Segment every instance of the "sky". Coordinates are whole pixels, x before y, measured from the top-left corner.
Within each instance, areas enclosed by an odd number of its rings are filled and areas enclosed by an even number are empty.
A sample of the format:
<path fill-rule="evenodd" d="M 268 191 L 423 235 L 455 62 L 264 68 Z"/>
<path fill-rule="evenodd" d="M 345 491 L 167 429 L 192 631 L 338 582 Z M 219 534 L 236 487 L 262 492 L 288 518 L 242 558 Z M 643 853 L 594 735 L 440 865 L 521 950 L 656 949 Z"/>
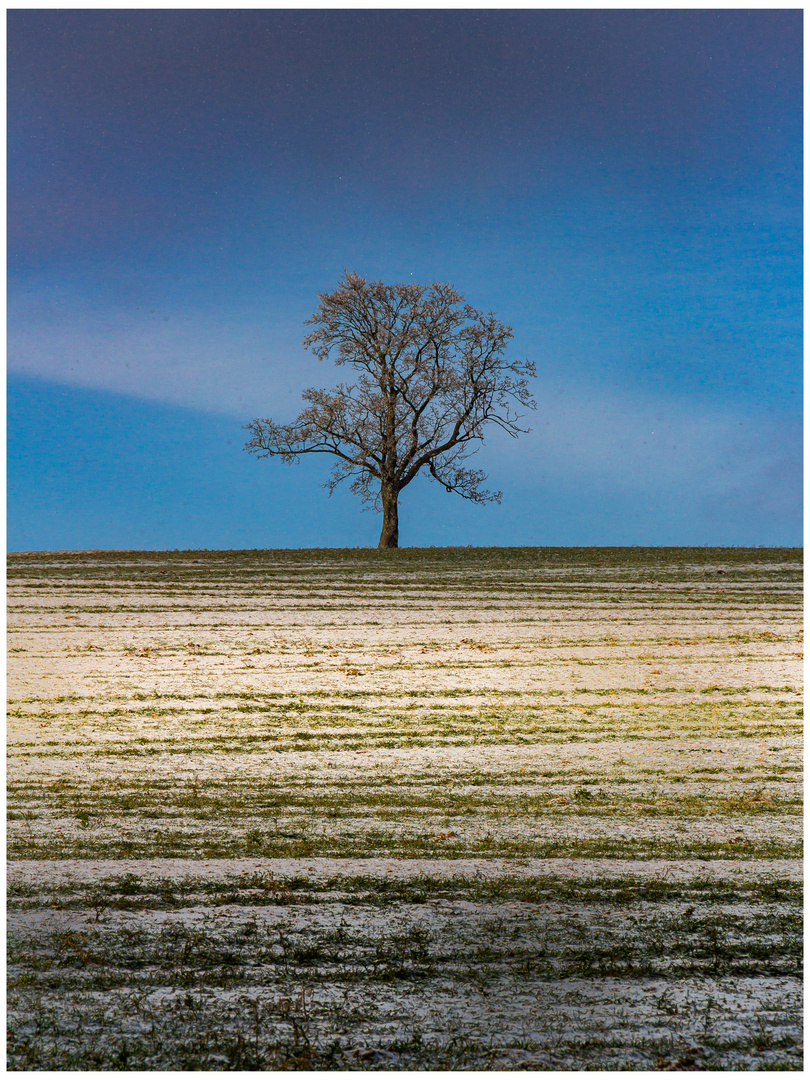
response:
<path fill-rule="evenodd" d="M 514 328 L 509 353 L 537 363 L 531 431 L 516 441 L 493 432 L 472 462 L 503 495 L 502 505 L 474 506 L 421 477 L 400 496 L 401 545 L 801 545 L 802 10 L 407 10 L 20 9 L 8 11 L 8 550 L 329 547 L 376 546 L 381 521 L 346 490 L 326 495 L 329 459 L 314 455 L 291 466 L 246 454 L 244 424 L 259 416 L 291 422 L 306 386 L 333 386 L 346 375 L 303 350 L 304 322 L 346 269 L 387 282 L 451 281 L 471 303 Z"/>

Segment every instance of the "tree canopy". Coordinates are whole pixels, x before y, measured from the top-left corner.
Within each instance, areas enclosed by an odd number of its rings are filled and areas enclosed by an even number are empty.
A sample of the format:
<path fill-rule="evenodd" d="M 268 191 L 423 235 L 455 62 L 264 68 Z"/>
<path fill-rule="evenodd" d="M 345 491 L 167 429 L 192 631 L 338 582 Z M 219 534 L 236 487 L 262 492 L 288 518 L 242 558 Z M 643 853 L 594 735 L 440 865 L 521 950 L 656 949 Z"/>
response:
<path fill-rule="evenodd" d="M 503 356 L 513 332 L 491 313 L 478 312 L 449 284 L 393 284 L 369 282 L 356 273 L 346 272 L 335 291 L 319 294 L 319 308 L 305 324 L 315 327 L 302 343 L 319 358 L 353 370 L 356 378 L 331 389 L 308 389 L 302 394 L 306 407 L 290 425 L 258 418 L 245 426 L 253 433 L 245 448 L 261 457 L 277 456 L 289 464 L 303 454 L 323 453 L 337 459 L 327 486 L 330 492 L 343 480 L 351 480 L 351 490 L 384 515 L 380 548 L 398 547 L 398 495 L 423 469 L 447 490 L 476 503 L 499 502 L 502 494 L 484 489 L 485 472 L 465 467 L 466 461 L 478 448 L 490 423 L 514 436 L 521 433 L 519 408 L 535 408 L 526 380 L 536 374 L 533 362 L 508 360 Z"/>

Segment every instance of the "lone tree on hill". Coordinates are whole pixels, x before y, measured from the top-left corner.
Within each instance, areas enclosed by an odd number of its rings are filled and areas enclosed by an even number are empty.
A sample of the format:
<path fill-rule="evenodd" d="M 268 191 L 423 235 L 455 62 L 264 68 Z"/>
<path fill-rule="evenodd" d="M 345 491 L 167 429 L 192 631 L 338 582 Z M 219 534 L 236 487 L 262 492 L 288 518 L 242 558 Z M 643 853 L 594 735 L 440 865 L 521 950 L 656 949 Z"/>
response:
<path fill-rule="evenodd" d="M 501 493 L 484 490 L 485 472 L 462 467 L 466 459 L 478 449 L 486 424 L 494 424 L 514 437 L 528 429 L 520 428 L 514 405 L 535 408 L 526 380 L 536 372 L 533 362 L 506 361 L 503 354 L 513 332 L 491 313 L 483 314 L 468 305 L 452 285 L 438 283 L 385 285 L 346 271 L 335 292 L 319 294 L 319 310 L 304 324 L 316 327 L 302 343 L 323 361 L 334 351 L 334 363 L 354 368 L 357 378 L 332 390 L 308 389 L 302 395 L 308 405 L 294 422 L 285 425 L 259 418 L 244 426 L 253 433 L 245 448 L 261 457 L 277 456 L 289 464 L 303 454 L 326 453 L 338 459 L 326 486 L 330 493 L 343 479 L 352 478 L 351 490 L 384 515 L 379 549 L 398 547 L 398 494 L 424 469 L 446 488 L 476 503 L 500 502 Z"/>

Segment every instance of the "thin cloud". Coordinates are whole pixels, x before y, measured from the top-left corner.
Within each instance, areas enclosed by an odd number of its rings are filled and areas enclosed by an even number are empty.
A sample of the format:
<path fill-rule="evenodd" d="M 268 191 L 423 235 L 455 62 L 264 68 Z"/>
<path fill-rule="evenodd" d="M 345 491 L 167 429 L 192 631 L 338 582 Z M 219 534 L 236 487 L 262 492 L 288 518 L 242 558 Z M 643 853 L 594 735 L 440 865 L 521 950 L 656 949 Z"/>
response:
<path fill-rule="evenodd" d="M 273 327 L 249 318 L 169 314 L 159 310 L 148 316 L 114 312 L 92 318 L 55 311 L 50 316 L 29 321 L 18 315 L 10 319 L 8 372 L 88 389 L 106 390 L 148 400 L 250 419 L 259 413 L 295 410 L 302 390 L 317 374 L 317 363 L 301 350 L 298 332 L 285 336 Z"/>
<path fill-rule="evenodd" d="M 533 429 L 518 445 L 498 437 L 488 455 L 500 478 L 510 467 L 519 469 L 522 480 L 561 487 L 573 483 L 615 493 L 646 494 L 667 501 L 680 501 L 705 519 L 745 513 L 795 516 L 800 513 L 802 438 L 800 424 L 763 413 L 759 416 L 701 401 L 572 385 L 558 388 L 543 401 L 541 387 L 538 411 L 528 421 Z"/>

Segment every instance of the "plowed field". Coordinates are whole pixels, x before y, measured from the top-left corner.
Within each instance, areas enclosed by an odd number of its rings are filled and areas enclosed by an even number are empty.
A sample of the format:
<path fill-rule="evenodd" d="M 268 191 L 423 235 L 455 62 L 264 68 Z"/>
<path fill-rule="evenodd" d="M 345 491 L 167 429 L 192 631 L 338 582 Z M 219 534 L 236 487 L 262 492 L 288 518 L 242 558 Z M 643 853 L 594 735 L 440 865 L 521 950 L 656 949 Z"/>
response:
<path fill-rule="evenodd" d="M 801 552 L 794 549 L 467 549 L 231 552 L 59 552 L 9 556 L 9 1067 L 16 1070 L 437 1069 L 801 1069 Z"/>

